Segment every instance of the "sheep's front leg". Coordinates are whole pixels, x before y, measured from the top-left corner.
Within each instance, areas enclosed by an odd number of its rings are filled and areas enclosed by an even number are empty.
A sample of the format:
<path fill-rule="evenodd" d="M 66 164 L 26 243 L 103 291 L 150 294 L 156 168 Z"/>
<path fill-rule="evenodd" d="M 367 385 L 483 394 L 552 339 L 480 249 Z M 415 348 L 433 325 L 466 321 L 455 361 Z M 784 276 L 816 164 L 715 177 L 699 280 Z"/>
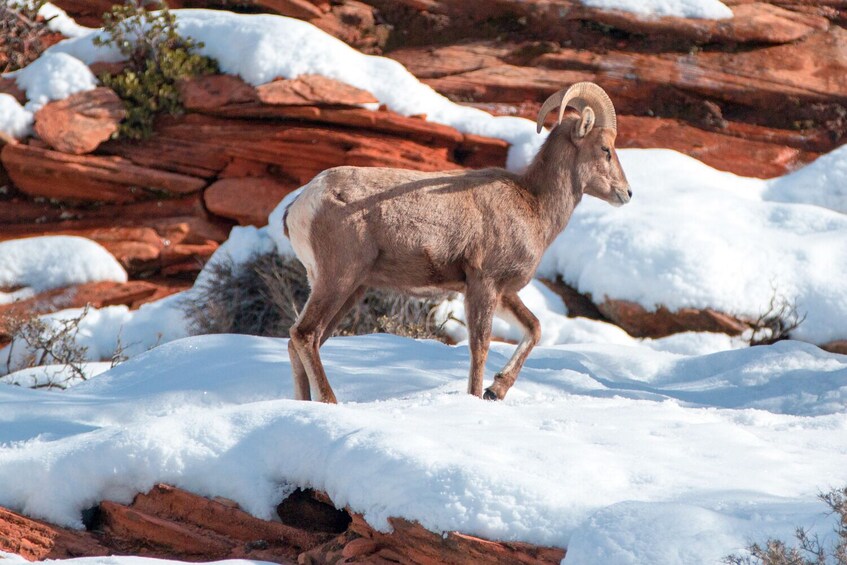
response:
<path fill-rule="evenodd" d="M 468 281 L 465 296 L 466 319 L 468 328 L 471 362 L 468 385 L 468 392 L 481 398 L 483 391 L 484 370 L 490 343 L 493 316 L 498 300 L 498 296 L 491 281 L 477 279 Z"/>
<path fill-rule="evenodd" d="M 515 292 L 504 294 L 500 300 L 500 306 L 497 311 L 498 315 L 521 326 L 524 332 L 524 336 L 510 359 L 502 370 L 496 374 L 492 385 L 485 390 L 484 398 L 488 400 L 502 400 L 515 381 L 522 367 L 534 346 L 539 342 L 541 335 L 541 329 L 538 320 L 519 298 Z"/>

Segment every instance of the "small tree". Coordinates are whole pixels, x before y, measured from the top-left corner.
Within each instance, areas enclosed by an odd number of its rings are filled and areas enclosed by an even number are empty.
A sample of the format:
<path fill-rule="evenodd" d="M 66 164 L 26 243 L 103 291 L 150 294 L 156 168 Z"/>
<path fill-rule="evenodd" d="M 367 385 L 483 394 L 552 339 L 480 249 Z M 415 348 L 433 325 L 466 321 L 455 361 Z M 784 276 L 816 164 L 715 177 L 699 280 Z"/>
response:
<path fill-rule="evenodd" d="M 118 74 L 102 73 L 99 78 L 103 84 L 113 89 L 124 102 L 128 115 L 118 130 L 118 136 L 133 139 L 146 139 L 152 135 L 155 116 L 162 113 L 177 115 L 184 111 L 176 82 L 180 79 L 218 72 L 217 62 L 210 58 L 195 52 L 204 44 L 178 34 L 176 18 L 164 4 L 145 2 L 141 0 L 127 0 L 125 4 L 114 6 L 111 12 L 104 14 L 104 35 L 94 39 L 95 45 L 114 46 L 127 58 L 127 65 Z M 148 6 L 162 8 L 156 11 L 148 10 Z"/>
<path fill-rule="evenodd" d="M 62 367 L 53 375 L 48 375 L 46 382 L 36 382 L 33 388 L 54 388 L 65 389 L 72 380 L 86 380 L 84 365 L 87 355 L 87 347 L 77 344 L 76 337 L 79 331 L 79 325 L 89 312 L 87 305 L 78 316 L 49 321 L 39 316 L 23 317 L 10 317 L 4 324 L 12 338 L 6 364 L 6 374 L 13 371 L 11 364 L 16 347 L 24 346 L 24 354 L 15 370 L 50 365 L 58 365 Z"/>

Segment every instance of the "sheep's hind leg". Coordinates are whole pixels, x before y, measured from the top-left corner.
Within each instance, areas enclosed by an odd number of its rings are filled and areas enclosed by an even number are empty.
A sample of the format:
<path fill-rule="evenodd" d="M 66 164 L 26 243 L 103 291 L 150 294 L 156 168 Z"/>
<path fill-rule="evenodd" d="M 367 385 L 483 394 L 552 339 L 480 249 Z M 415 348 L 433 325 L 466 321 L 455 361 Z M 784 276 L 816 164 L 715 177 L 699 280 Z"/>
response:
<path fill-rule="evenodd" d="M 292 374 L 294 395 L 295 400 L 311 400 L 311 394 L 308 376 L 305 368 L 295 348 L 293 340 L 289 339 L 288 348 Z"/>
<path fill-rule="evenodd" d="M 497 293 L 490 281 L 478 279 L 468 281 L 465 296 L 466 317 L 468 326 L 471 363 L 468 385 L 468 392 L 481 398 L 483 391 L 483 382 L 485 365 L 488 353 L 494 311 L 497 303 Z"/>
<path fill-rule="evenodd" d="M 332 331 L 335 318 L 352 297 L 358 292 L 359 284 L 342 285 L 338 280 L 335 288 L 329 288 L 316 280 L 309 298 L 297 321 L 290 329 L 290 346 L 298 356 L 313 391 L 317 393 L 317 400 L 329 403 L 337 403 L 336 398 L 329 383 L 319 355 L 319 347 Z M 302 395 L 302 377 L 297 375 L 295 363 L 291 362 L 295 381 L 295 393 L 299 390 Z"/>
<path fill-rule="evenodd" d="M 537 319 L 518 297 L 516 292 L 504 294 L 501 298 L 497 313 L 505 318 L 518 323 L 524 329 L 524 336 L 512 356 L 501 371 L 495 375 L 493 384 L 485 390 L 484 396 L 486 400 L 502 400 L 516 380 L 519 373 L 531 351 L 540 339 L 541 335 L 540 325 Z"/>
<path fill-rule="evenodd" d="M 291 363 L 295 399 L 300 400 L 311 400 L 310 384 L 306 370 L 297 353 L 293 341 L 289 340 L 288 346 Z M 359 287 L 347 300 L 323 331 L 320 341 L 320 346 L 331 336 L 337 326 L 348 312 L 352 308 L 360 301 L 364 293 L 365 287 Z"/>

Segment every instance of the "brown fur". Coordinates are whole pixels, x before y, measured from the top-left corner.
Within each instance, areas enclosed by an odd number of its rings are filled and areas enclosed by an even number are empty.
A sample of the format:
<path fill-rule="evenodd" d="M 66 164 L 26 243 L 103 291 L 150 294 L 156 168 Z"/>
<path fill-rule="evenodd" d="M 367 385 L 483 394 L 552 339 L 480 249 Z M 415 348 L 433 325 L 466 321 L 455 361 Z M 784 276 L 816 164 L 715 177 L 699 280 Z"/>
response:
<path fill-rule="evenodd" d="M 587 108 L 580 117 L 569 117 L 553 130 L 529 168 L 521 176 L 496 168 L 473 171 L 432 173 L 396 169 L 343 167 L 327 170 L 313 180 L 286 212 L 285 228 L 300 259 L 306 265 L 313 291 L 300 317 L 291 330 L 290 354 L 297 398 L 309 399 L 314 391 L 322 401 L 336 402 L 317 351 L 344 313 L 355 304 L 365 287 L 388 287 L 416 295 L 446 290 L 464 292 L 470 341 L 471 363 L 468 392 L 482 397 L 482 382 L 493 316 L 497 308 L 523 326 L 526 336 L 507 365 L 486 392 L 486 398 L 503 399 L 540 335 L 539 323 L 519 299 L 516 292 L 530 282 L 545 250 L 564 228 L 584 193 L 621 205 L 629 200 L 628 184 L 614 150 L 615 131 L 607 128 L 592 129 L 593 113 Z"/>

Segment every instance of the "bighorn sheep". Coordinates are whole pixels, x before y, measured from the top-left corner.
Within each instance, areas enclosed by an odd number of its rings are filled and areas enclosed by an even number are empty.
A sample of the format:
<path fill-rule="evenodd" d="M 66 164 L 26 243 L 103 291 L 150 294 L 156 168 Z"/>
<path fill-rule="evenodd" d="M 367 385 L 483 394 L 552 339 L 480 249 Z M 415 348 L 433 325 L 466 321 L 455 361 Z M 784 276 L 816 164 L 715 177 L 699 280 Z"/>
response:
<path fill-rule="evenodd" d="M 547 113 L 559 107 L 558 122 L 525 173 L 517 175 L 500 168 L 455 172 L 423 172 L 386 168 L 337 167 L 323 172 L 313 179 L 285 212 L 283 223 L 297 257 L 304 264 L 311 287 L 310 297 L 290 332 L 289 351 L 296 399 L 310 400 L 313 391 L 321 402 L 336 402 L 319 355 L 319 349 L 348 310 L 358 302 L 367 287 L 388 287 L 412 294 L 432 294 L 434 290 L 464 292 L 471 359 L 468 393 L 483 397 L 483 375 L 495 310 L 520 324 L 526 333 L 509 361 L 485 391 L 484 399 L 503 399 L 541 335 L 538 321 L 516 294 L 530 281 L 545 250 L 564 228 L 584 193 L 618 206 L 628 202 L 632 194 L 614 149 L 616 120 L 613 104 L 602 88 L 592 83 L 578 83 L 547 98 L 536 120 L 539 134 Z M 579 117 L 565 117 L 566 106 L 578 110 Z"/>

